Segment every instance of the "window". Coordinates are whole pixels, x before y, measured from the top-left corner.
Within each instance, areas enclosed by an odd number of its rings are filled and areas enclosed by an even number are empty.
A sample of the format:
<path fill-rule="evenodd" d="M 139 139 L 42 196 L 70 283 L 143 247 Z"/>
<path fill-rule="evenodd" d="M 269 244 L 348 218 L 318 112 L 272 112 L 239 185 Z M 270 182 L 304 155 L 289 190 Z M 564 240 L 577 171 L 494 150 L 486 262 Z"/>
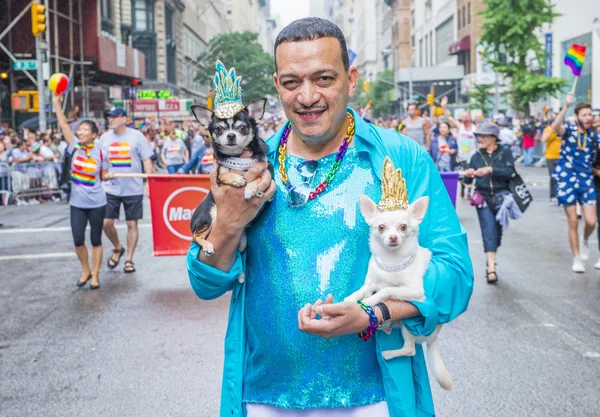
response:
<path fill-rule="evenodd" d="M 462 26 L 465 27 L 466 27 L 466 10 L 464 5 L 462 8 Z"/>
<path fill-rule="evenodd" d="M 461 15 L 460 8 L 457 13 L 457 28 L 460 32 L 461 28 Z"/>
<path fill-rule="evenodd" d="M 112 3 L 111 5 L 112 0 L 100 0 L 101 22 L 101 29 L 112 34 L 113 34 L 114 25 L 112 21 Z"/>
<path fill-rule="evenodd" d="M 432 67 L 434 65 L 433 56 L 433 33 L 431 30 L 429 37 L 429 62 Z"/>
<path fill-rule="evenodd" d="M 165 9 L 165 33 L 166 37 L 167 57 L 167 81 L 176 84 L 176 45 L 174 31 L 174 21 L 173 10 L 167 6 Z"/>
<path fill-rule="evenodd" d="M 467 22 L 470 26 L 471 22 L 471 12 L 470 1 L 467 5 L 467 18 L 468 20 Z"/>
<path fill-rule="evenodd" d="M 419 42 L 419 67 L 423 67 L 423 60 L 424 56 L 423 51 L 423 39 L 420 39 Z"/>
<path fill-rule="evenodd" d="M 132 0 L 132 6 L 133 14 L 132 18 L 133 24 L 133 29 L 136 31 L 154 31 L 154 0 Z"/>
<path fill-rule="evenodd" d="M 425 45 L 424 57 L 423 62 L 424 60 L 424 65 L 425 67 L 429 66 L 428 57 L 429 56 L 428 51 L 428 45 L 429 47 L 428 39 L 428 35 L 425 35 L 424 41 Z"/>
<path fill-rule="evenodd" d="M 436 28 L 436 63 L 440 64 L 445 61 L 450 57 L 449 53 L 449 49 L 452 44 L 454 40 L 454 31 L 453 27 L 455 18 L 451 17 Z"/>

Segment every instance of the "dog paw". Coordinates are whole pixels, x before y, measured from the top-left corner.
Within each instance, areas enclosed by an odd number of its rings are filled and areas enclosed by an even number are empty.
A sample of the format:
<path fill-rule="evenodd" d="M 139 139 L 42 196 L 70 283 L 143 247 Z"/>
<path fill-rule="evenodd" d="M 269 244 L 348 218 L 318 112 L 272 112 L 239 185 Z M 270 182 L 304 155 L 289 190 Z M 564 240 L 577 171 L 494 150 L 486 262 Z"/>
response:
<path fill-rule="evenodd" d="M 209 257 L 213 255 L 214 255 L 214 250 L 212 249 L 204 249 L 203 251 L 206 256 Z"/>
<path fill-rule="evenodd" d="M 245 187 L 244 194 L 244 198 L 245 200 L 249 200 L 253 198 L 256 194 L 258 192 L 259 188 L 257 183 L 250 183 Z"/>
<path fill-rule="evenodd" d="M 354 296 L 351 295 L 347 297 L 342 301 L 346 302 L 349 302 L 356 303 L 358 300 L 359 299 Z"/>
<path fill-rule="evenodd" d="M 238 277 L 238 279 L 237 277 L 239 283 L 242 284 L 244 283 L 245 279 L 245 274 L 242 272 Z"/>
<path fill-rule="evenodd" d="M 383 359 L 388 360 L 392 359 L 398 356 L 397 355 L 397 354 L 392 351 L 383 351 L 382 354 Z"/>

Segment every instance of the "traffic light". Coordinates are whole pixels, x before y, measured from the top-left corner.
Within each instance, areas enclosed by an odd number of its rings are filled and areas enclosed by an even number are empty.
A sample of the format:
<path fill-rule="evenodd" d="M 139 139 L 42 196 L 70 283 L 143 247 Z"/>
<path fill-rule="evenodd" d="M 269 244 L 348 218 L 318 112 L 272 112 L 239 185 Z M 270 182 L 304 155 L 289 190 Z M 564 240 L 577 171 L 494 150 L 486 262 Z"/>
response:
<path fill-rule="evenodd" d="M 136 87 L 144 85 L 143 84 L 143 83 L 140 79 L 134 78 L 131 83 L 132 87 Z"/>
<path fill-rule="evenodd" d="M 45 6 L 37 2 L 32 2 L 31 7 L 31 14 L 32 32 L 34 36 L 38 36 L 46 31 L 46 23 Z"/>
<path fill-rule="evenodd" d="M 213 107 L 214 95 L 214 91 L 212 90 L 210 90 L 207 99 L 207 107 L 208 109 L 212 109 Z"/>
<path fill-rule="evenodd" d="M 433 106 L 434 104 L 434 95 L 432 94 L 428 94 L 427 97 L 427 103 L 429 106 Z"/>
<path fill-rule="evenodd" d="M 7 79 L 9 75 L 7 72 L 0 72 L 0 79 Z"/>
<path fill-rule="evenodd" d="M 34 90 L 19 90 L 18 92 L 11 95 L 11 99 L 12 107 L 13 111 L 24 112 L 28 112 L 32 113 L 39 112 L 39 100 L 38 91 Z"/>
<path fill-rule="evenodd" d="M 370 89 L 370 81 L 368 80 L 364 80 L 363 85 L 363 89 L 368 92 Z"/>

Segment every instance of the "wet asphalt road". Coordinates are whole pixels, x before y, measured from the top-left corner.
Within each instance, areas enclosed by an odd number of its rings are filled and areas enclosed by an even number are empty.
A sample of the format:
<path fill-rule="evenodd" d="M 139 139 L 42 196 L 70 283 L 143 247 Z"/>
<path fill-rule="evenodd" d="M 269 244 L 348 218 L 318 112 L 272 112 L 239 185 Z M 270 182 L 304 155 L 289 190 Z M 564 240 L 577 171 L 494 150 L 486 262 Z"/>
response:
<path fill-rule="evenodd" d="M 102 267 L 100 291 L 78 290 L 74 284 L 79 275 L 78 263 L 74 255 L 68 223 L 68 207 L 63 202 L 40 206 L 0 208 L 0 354 L 0 417 L 71 416 L 182 416 L 210 417 L 218 415 L 224 337 L 229 297 L 209 302 L 198 300 L 189 287 L 183 257 L 152 257 L 150 220 L 142 222 L 135 274 L 123 274 L 121 264 L 114 272 Z M 438 416 L 600 416 L 600 273 L 591 266 L 600 255 L 595 235 L 587 274 L 575 275 L 570 270 L 570 257 L 566 235 L 566 223 L 559 208 L 547 205 L 545 168 L 523 171 L 537 200 L 522 220 L 512 223 L 498 255 L 500 285 L 487 286 L 481 239 L 475 210 L 460 200 L 457 211 L 468 232 L 476 276 L 475 290 L 468 312 L 444 328 L 440 336 L 442 354 L 454 379 L 454 390 L 448 393 L 433 387 Z"/>

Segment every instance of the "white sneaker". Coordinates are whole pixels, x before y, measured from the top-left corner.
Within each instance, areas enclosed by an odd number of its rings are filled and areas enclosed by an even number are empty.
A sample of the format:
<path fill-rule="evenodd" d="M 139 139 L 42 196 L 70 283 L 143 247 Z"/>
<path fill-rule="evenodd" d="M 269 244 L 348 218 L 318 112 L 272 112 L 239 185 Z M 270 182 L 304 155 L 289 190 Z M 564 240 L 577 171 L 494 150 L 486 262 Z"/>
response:
<path fill-rule="evenodd" d="M 573 259 L 572 270 L 573 272 L 580 273 L 585 273 L 585 266 L 581 258 L 582 257 L 574 257 Z"/>
<path fill-rule="evenodd" d="M 598 261 L 594 266 L 595 269 L 600 269 L 600 258 Z"/>
<path fill-rule="evenodd" d="M 550 205 L 554 206 L 558 205 L 558 203 L 557 198 L 551 198 L 550 201 Z"/>
<path fill-rule="evenodd" d="M 589 258 L 590 253 L 588 241 L 582 238 L 580 241 L 580 256 L 582 261 L 587 261 Z"/>

